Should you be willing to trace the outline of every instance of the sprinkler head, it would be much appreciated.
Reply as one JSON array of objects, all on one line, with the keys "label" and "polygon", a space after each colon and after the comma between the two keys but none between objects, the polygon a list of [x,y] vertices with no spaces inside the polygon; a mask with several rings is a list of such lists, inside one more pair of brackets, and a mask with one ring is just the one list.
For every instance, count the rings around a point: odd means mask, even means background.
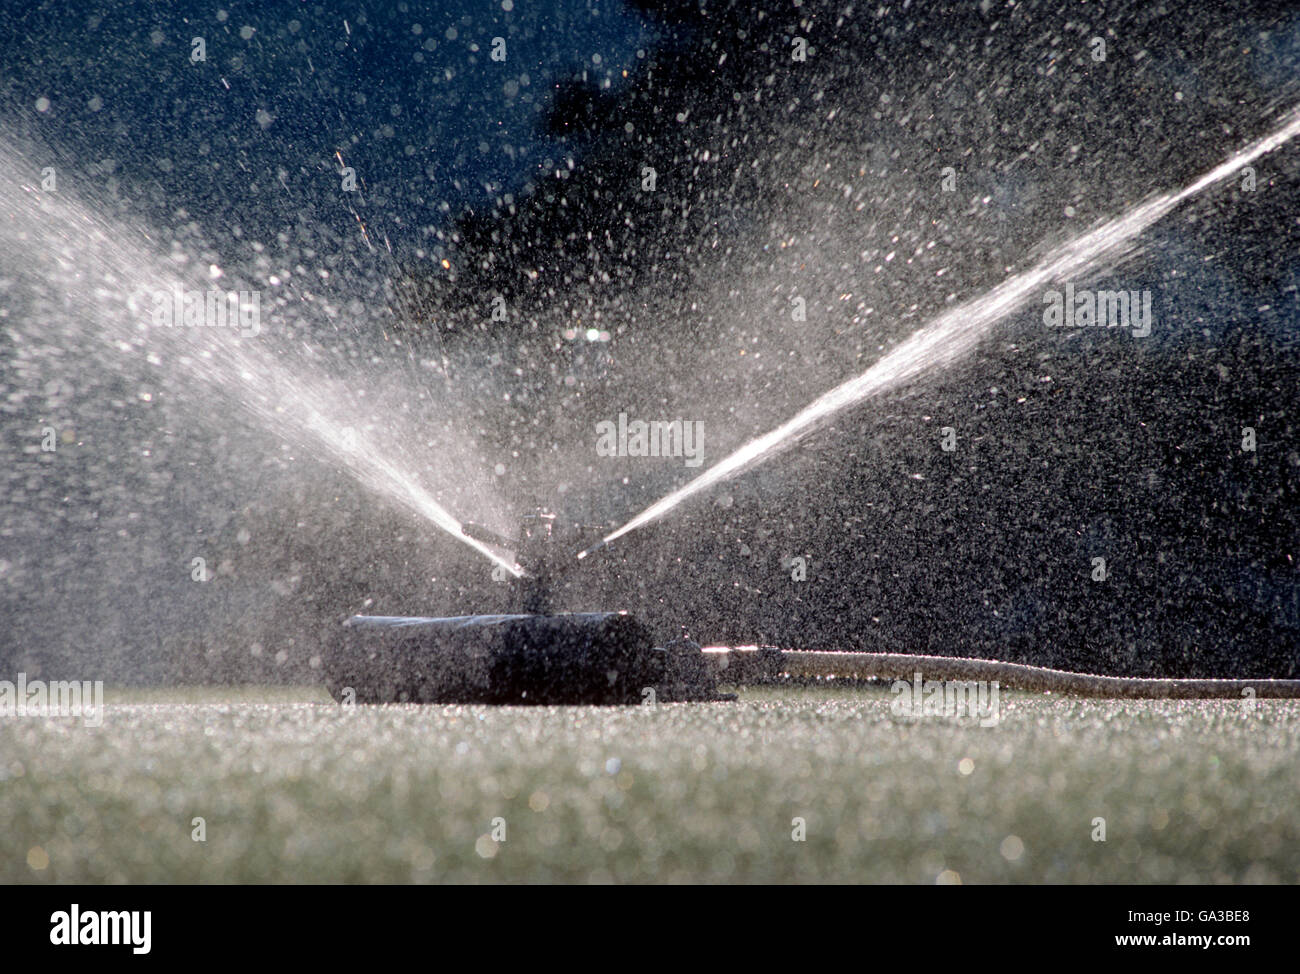
[{"label": "sprinkler head", "polygon": [[528,574],[516,582],[519,595],[517,600],[519,609],[522,613],[542,615],[552,611],[552,588],[557,568],[553,540],[553,532],[556,515],[541,508],[522,517],[516,559],[525,569]]},{"label": "sprinkler head", "polygon": [[539,508],[522,518],[517,540],[506,539],[481,525],[465,524],[462,530],[470,537],[514,552],[527,575],[515,581],[518,613],[437,618],[354,616],[345,623],[344,638],[325,653],[324,667],[330,692],[344,703],[630,704],[735,699],[717,691],[716,667],[709,665],[699,645],[684,636],[657,647],[648,629],[625,612],[552,613],[551,586],[562,573],[577,566],[573,558],[561,559],[556,515]]},{"label": "sprinkler head", "polygon": [[[519,613],[543,615],[554,611],[554,589],[566,573],[577,566],[568,553],[569,543],[586,531],[595,530],[594,526],[561,522],[555,513],[539,506],[521,518],[517,536],[511,540],[480,524],[468,522],[462,525],[462,532],[467,536],[514,553],[516,562],[525,574],[513,581],[515,595],[513,609]],[[590,552],[583,552],[580,559]]]},{"label": "sprinkler head", "polygon": [[343,703],[629,704],[729,700],[735,697],[718,693],[715,668],[708,665],[697,643],[677,639],[662,647],[656,647],[648,629],[627,613],[604,612],[551,615],[509,615],[439,618],[354,616],[345,623],[345,639],[327,654],[324,667],[330,692]]}]

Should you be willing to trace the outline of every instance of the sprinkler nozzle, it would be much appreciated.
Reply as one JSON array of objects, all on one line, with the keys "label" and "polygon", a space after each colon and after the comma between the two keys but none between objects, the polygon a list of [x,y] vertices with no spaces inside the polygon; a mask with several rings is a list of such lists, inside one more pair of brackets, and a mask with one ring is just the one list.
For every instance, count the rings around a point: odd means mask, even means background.
[{"label": "sprinkler nozzle", "polygon": [[608,542],[603,540],[598,543],[578,553],[577,558],[578,560],[582,560],[594,553],[607,546]]},{"label": "sprinkler nozzle", "polygon": [[509,550],[513,550],[516,545],[515,541],[502,535],[483,524],[468,521],[461,524],[461,531],[465,536],[475,540]]}]

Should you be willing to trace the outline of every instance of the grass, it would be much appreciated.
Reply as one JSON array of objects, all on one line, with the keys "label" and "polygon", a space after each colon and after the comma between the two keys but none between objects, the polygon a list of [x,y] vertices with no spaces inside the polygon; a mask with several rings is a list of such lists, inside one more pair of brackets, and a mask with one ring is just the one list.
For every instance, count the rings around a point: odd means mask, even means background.
[{"label": "grass", "polygon": [[[198,690],[112,691],[102,727],[69,718],[0,718],[0,882],[902,882],[1295,882],[1300,879],[1300,776],[1296,775],[1300,702],[1107,702],[1004,693],[997,727],[957,719],[893,717],[887,690],[753,688],[736,703],[617,708],[339,707],[312,689]],[[805,821],[806,841],[792,840],[795,818]],[[494,819],[504,819],[505,842],[493,840]],[[195,818],[203,818],[207,841],[194,841]],[[1093,841],[1097,819],[1105,819],[1105,841]]]}]

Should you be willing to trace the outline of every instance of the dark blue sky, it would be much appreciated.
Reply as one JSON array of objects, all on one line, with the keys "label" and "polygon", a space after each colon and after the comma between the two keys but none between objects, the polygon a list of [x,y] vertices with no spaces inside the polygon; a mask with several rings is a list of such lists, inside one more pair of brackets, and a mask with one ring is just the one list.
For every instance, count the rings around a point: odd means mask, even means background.
[{"label": "dark blue sky", "polygon": [[[34,163],[59,165],[75,191],[118,204],[158,228],[189,217],[218,247],[223,230],[238,223],[245,238],[276,233],[296,213],[346,233],[353,208],[400,250],[434,246],[430,230],[467,206],[482,206],[525,187],[533,176],[566,162],[566,147],[537,135],[556,81],[584,72],[595,83],[615,85],[654,39],[649,24],[619,3],[593,0],[363,3],[198,3],[182,0],[169,4],[7,3],[0,10],[0,126],[35,151]],[[336,152],[357,171],[361,194],[341,194]],[[505,62],[488,57],[494,36],[506,40]],[[191,41],[203,37],[207,61],[191,62]]]}]

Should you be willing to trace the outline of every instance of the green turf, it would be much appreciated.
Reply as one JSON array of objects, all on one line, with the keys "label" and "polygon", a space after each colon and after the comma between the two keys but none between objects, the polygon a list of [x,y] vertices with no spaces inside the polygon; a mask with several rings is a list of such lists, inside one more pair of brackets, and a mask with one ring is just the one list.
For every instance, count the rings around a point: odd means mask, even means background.
[{"label": "green turf", "polygon": [[[1234,702],[1090,702],[1004,694],[1002,720],[995,728],[941,718],[895,718],[886,691],[782,688],[746,691],[740,703],[621,708],[337,707],[312,691],[118,693],[98,729],[71,719],[0,718],[0,882],[507,881],[1041,882],[1296,882],[1300,877],[1300,702],[1260,702],[1255,710]],[[191,840],[193,817],[206,819],[206,843]],[[495,817],[505,818],[506,842],[489,838]],[[806,820],[806,842],[791,840],[794,818]],[[1097,817],[1106,819],[1106,842],[1091,840]]]}]

